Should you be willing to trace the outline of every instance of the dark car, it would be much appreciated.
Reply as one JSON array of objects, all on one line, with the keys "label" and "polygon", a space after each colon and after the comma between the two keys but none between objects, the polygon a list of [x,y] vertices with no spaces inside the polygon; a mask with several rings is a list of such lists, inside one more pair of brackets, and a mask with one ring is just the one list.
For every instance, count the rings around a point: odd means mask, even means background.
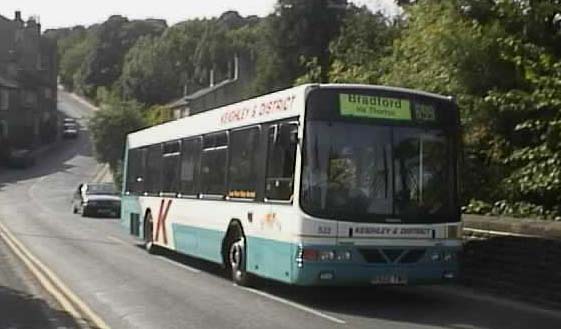
[{"label": "dark car", "polygon": [[113,184],[105,183],[86,183],[79,186],[75,192],[72,203],[72,208],[74,213],[81,213],[83,217],[95,215],[100,215],[118,217],[120,214],[121,201],[118,193]]},{"label": "dark car", "polygon": [[18,149],[10,152],[9,154],[7,163],[9,167],[16,168],[26,168],[35,165],[35,159],[34,155],[32,151],[28,149]]},{"label": "dark car", "polygon": [[63,125],[63,129],[62,134],[63,138],[77,138],[78,134],[78,127],[76,123],[74,122],[65,122]]}]

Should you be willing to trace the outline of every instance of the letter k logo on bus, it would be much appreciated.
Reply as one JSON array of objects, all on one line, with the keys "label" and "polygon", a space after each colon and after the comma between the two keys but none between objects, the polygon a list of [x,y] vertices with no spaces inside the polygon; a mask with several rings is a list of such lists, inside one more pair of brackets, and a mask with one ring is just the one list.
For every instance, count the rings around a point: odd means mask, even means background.
[{"label": "letter k logo on bus", "polygon": [[[162,199],[161,201],[157,222],[157,224],[155,236],[155,241],[159,241],[159,236],[160,230],[161,228],[162,232],[163,241],[167,246],[167,235],[165,225],[170,206],[171,206],[172,200],[168,200],[167,205],[164,199]],[[165,205],[165,210],[164,208]]]}]

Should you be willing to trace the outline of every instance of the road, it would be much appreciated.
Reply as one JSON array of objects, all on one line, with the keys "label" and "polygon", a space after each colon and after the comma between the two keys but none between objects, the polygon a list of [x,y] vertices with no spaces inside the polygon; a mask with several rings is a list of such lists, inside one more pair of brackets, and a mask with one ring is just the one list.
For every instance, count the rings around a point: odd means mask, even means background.
[{"label": "road", "polygon": [[[141,249],[139,241],[129,236],[115,219],[99,218],[84,218],[71,213],[70,202],[72,193],[79,183],[90,180],[98,167],[93,158],[87,132],[83,130],[77,140],[64,141],[62,146],[38,161],[37,166],[27,171],[11,171],[0,174],[0,220],[21,242],[59,277],[112,328],[293,328],[297,329],[356,328],[487,328],[491,329],[506,328],[561,328],[561,315],[527,305],[472,293],[461,287],[417,287],[350,289],[309,289],[289,287],[264,281],[258,283],[256,289],[246,289],[233,285],[215,265],[176,255],[153,256]],[[69,115],[86,120],[91,113],[90,108],[61,92],[59,107]]]}]

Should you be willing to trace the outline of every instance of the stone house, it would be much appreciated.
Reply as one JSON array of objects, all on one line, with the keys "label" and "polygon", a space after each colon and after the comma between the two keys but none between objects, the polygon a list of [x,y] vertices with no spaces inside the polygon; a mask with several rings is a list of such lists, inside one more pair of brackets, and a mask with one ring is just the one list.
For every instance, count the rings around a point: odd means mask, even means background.
[{"label": "stone house", "polygon": [[233,70],[231,70],[226,79],[217,83],[214,82],[214,75],[212,71],[210,73],[210,86],[199,90],[191,94],[186,95],[166,105],[172,112],[172,117],[176,119],[234,103],[251,97],[251,85],[255,75],[254,71],[255,69],[254,58],[249,54],[238,54],[233,57],[232,66]]},{"label": "stone house", "polygon": [[34,17],[23,22],[20,12],[16,12],[13,20],[0,15],[0,157],[7,154],[10,149],[23,148],[31,149],[52,141],[56,138],[58,125],[57,104],[57,43],[44,37],[41,32],[41,26]]}]

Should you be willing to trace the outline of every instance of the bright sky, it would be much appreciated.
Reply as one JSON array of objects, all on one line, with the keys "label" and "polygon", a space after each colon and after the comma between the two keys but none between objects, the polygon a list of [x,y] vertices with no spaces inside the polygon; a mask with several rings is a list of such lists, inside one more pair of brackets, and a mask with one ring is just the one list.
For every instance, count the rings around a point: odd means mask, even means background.
[{"label": "bright sky", "polygon": [[[188,0],[177,1],[169,0],[148,1],[138,0],[50,0],[0,0],[0,14],[8,18],[13,18],[15,10],[21,10],[24,20],[31,16],[39,16],[40,21],[45,29],[78,25],[89,25],[105,21],[110,15],[119,14],[126,16],[130,19],[159,18],[167,19],[169,25],[191,18],[217,16],[228,10],[237,10],[242,16],[253,15],[264,16],[272,12],[276,0],[204,0],[200,1]],[[395,5],[393,0],[352,0],[358,4],[365,4],[374,10],[382,10],[388,14],[392,15],[396,13],[398,9]]]}]

